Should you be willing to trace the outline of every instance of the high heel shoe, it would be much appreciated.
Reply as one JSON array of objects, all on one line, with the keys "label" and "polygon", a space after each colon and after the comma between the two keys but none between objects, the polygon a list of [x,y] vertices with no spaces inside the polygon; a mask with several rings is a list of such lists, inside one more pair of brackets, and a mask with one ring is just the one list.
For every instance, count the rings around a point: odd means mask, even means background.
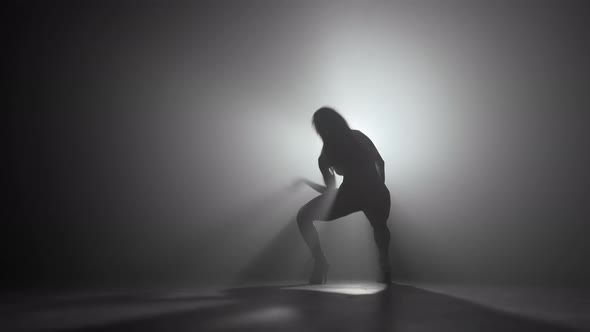
[{"label": "high heel shoe", "polygon": [[329,264],[326,262],[320,262],[316,261],[314,264],[314,268],[311,276],[309,280],[309,284],[325,284],[327,281],[327,275],[329,267]]}]

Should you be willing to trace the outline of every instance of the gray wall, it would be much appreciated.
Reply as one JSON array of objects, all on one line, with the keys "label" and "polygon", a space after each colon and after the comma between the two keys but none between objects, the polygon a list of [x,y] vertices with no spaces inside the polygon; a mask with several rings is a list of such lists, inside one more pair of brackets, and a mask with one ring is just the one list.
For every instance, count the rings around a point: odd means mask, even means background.
[{"label": "gray wall", "polygon": [[[222,284],[305,278],[311,264],[293,221],[298,208],[315,195],[310,189],[288,187],[299,176],[322,180],[316,165],[321,143],[311,126],[311,114],[320,106],[331,105],[373,140],[386,161],[387,183],[392,193],[392,257],[397,278],[411,280],[534,283],[580,283],[590,280],[587,258],[588,186],[588,72],[589,45],[588,12],[573,2],[514,2],[483,4],[452,2],[400,2],[387,5],[364,2],[220,1],[196,5],[173,5],[162,2],[132,3],[22,3],[14,9],[10,65],[13,90],[6,122],[9,163],[5,163],[9,195],[5,234],[18,241],[6,246],[3,256],[11,267],[5,285],[37,286],[56,285]],[[372,279],[376,259],[369,226],[361,214],[321,226],[321,236],[336,279]]]}]

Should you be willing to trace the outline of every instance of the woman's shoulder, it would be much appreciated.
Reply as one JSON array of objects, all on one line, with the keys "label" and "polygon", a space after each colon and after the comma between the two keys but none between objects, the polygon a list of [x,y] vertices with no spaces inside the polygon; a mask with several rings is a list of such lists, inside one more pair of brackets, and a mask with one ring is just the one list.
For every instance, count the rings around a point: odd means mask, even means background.
[{"label": "woman's shoulder", "polygon": [[363,133],[359,130],[354,129],[350,131],[354,137],[363,141],[370,141],[370,139]]},{"label": "woman's shoulder", "polygon": [[375,149],[374,145],[371,139],[359,130],[352,130],[352,134],[358,142],[360,142],[362,146],[363,146],[370,149]]}]

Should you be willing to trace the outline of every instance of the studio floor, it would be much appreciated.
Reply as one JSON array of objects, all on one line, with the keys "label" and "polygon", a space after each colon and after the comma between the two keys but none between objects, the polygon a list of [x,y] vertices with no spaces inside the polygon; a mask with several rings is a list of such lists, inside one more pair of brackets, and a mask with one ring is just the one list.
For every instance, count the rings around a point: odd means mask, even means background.
[{"label": "studio floor", "polygon": [[192,331],[399,331],[495,331],[590,331],[590,292],[586,290],[534,288],[412,284],[398,283],[388,287],[372,283],[332,283],[314,286],[291,284],[232,288],[190,289],[157,289],[137,291],[84,292],[23,294],[9,293],[2,297],[0,307],[0,331]]}]

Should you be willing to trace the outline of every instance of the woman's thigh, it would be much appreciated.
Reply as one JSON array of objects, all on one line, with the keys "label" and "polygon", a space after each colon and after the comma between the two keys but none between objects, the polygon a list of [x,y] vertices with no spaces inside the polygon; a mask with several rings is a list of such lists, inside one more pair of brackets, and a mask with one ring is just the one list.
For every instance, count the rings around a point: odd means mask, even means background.
[{"label": "woman's thigh", "polygon": [[389,190],[385,186],[372,195],[368,195],[364,200],[362,210],[373,227],[374,226],[386,223],[390,213],[391,199]]},{"label": "woman's thigh", "polygon": [[323,221],[329,221],[340,218],[355,212],[362,210],[362,202],[352,193],[338,189],[318,196],[307,203],[300,209],[298,217],[303,219]]}]

